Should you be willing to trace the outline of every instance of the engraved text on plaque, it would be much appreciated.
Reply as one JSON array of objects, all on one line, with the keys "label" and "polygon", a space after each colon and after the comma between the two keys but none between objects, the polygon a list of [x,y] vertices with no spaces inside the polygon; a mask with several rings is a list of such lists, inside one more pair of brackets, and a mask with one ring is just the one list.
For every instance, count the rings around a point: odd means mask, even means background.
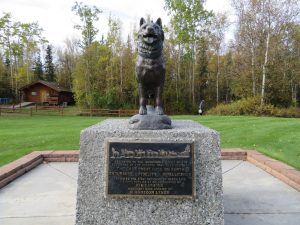
[{"label": "engraved text on plaque", "polygon": [[169,142],[129,142],[109,141],[107,147],[107,155],[108,159],[107,164],[107,196],[148,196],[179,197],[185,197],[194,198],[194,164],[193,155],[194,147],[193,143]]}]

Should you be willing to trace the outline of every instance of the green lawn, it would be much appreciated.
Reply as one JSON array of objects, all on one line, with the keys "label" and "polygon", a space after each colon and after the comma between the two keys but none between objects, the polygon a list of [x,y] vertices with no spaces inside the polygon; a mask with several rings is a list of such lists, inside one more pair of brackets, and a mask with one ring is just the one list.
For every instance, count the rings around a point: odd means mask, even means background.
[{"label": "green lawn", "polygon": [[204,116],[202,117],[198,116],[176,116],[175,119],[190,119],[216,130],[221,134],[221,147],[224,148],[238,147],[246,149],[254,149],[271,157],[286,163],[300,170],[300,119],[290,118],[261,117],[239,116]]},{"label": "green lawn", "polygon": [[35,150],[75,150],[79,149],[79,134],[82,129],[106,119],[102,117],[97,117],[53,116],[2,116],[0,119],[0,166],[16,159]]},{"label": "green lawn", "polygon": [[[300,119],[273,118],[271,117],[257,117],[201,116],[174,116],[173,119],[188,119],[196,121],[216,130],[221,133],[221,144],[223,148],[235,147],[239,147],[247,149],[255,149],[273,158],[278,159],[291,165],[300,170]],[[83,117],[39,116],[2,116],[0,119],[0,165],[3,165],[35,150],[64,150],[79,149],[79,136],[80,130],[105,119],[102,117]]]}]

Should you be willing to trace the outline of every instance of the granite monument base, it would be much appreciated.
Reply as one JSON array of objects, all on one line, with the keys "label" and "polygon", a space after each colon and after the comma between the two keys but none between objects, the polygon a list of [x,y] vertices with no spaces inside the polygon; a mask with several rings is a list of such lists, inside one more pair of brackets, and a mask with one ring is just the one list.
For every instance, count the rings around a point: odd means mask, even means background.
[{"label": "granite monument base", "polygon": [[[219,136],[216,132],[193,121],[173,121],[172,129],[162,130],[129,130],[128,125],[128,120],[115,119],[104,121],[81,131],[79,169],[77,198],[76,225],[176,225],[180,224],[191,225],[224,225],[224,216],[222,186],[222,180]],[[184,194],[188,193],[188,198],[180,195],[169,195],[166,191],[159,192],[158,198],[154,193],[139,192],[138,196],[134,196],[134,191],[122,190],[126,195],[118,197],[107,192],[108,186],[118,194],[121,190],[115,190],[109,178],[119,179],[127,180],[126,173],[126,168],[133,159],[127,161],[129,157],[134,157],[135,163],[140,163],[143,169],[143,160],[148,163],[162,165],[159,160],[155,160],[151,157],[167,157],[160,160],[166,165],[170,162],[183,162],[179,160],[187,160],[189,154],[193,154],[193,163],[186,166],[188,172],[192,165],[194,174],[191,182],[194,183],[194,191],[188,192],[182,188]],[[153,155],[148,154],[143,150],[127,151],[124,146],[121,152],[117,150],[123,141],[127,143],[148,143],[150,147],[145,148]],[[160,147],[166,149],[154,151],[150,150],[154,143],[158,144],[173,143],[174,148]],[[175,143],[189,143],[193,148],[192,153],[189,146],[182,153],[174,147],[180,148],[180,144]],[[179,173],[166,173],[170,176],[185,176],[183,170]],[[108,173],[110,164],[123,166],[123,168],[116,166]],[[153,186],[161,187],[165,185],[160,183],[161,179]],[[141,178],[150,173],[142,173]],[[125,173],[116,172],[118,168]],[[139,176],[130,179],[135,181]],[[159,168],[151,168],[155,170],[159,172]],[[113,149],[110,156],[109,148]],[[173,185],[170,181],[168,188]],[[157,156],[152,152],[159,152]],[[109,143],[115,144],[109,147]],[[186,184],[192,185],[188,181]]]}]

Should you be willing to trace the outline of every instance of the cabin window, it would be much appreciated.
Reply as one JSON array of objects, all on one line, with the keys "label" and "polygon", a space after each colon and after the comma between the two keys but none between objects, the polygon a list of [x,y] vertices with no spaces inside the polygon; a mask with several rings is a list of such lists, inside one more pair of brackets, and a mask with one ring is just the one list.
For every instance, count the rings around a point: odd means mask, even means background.
[{"label": "cabin window", "polygon": [[31,92],[32,97],[33,96],[37,96],[37,92]]}]

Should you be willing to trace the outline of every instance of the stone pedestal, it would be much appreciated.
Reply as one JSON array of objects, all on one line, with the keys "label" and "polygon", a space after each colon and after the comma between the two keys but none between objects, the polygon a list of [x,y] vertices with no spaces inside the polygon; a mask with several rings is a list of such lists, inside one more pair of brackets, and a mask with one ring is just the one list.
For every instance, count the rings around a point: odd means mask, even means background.
[{"label": "stone pedestal", "polygon": [[[90,127],[81,132],[81,140],[78,183],[76,220],[77,225],[176,225],[180,224],[191,225],[220,225],[224,224],[224,218],[222,187],[222,180],[219,136],[216,132],[197,123],[192,121],[173,121],[172,125],[173,129],[161,130],[132,130],[128,129],[128,120],[118,119],[108,120]],[[123,140],[140,141],[147,140],[153,142],[190,142],[194,143],[195,196],[193,199],[183,198],[153,198],[133,197],[113,198],[106,195],[107,175],[106,144],[109,140],[118,138]]]}]

